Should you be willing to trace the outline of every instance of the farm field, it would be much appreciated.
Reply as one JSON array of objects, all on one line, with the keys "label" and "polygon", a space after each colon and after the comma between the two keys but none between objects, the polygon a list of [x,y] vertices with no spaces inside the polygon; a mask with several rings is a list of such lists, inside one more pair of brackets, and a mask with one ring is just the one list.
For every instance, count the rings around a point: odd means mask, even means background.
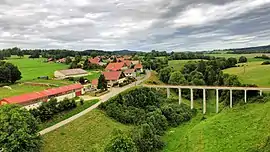
[{"label": "farm field", "polygon": [[197,61],[201,61],[201,59],[194,59],[192,60],[170,60],[168,64],[169,64],[170,67],[174,67],[172,68],[176,70],[181,70],[187,62],[191,61],[196,62]]},{"label": "farm field", "polygon": [[68,65],[63,64],[59,63],[45,63],[44,60],[46,59],[42,58],[34,59],[29,59],[28,56],[22,57],[24,58],[19,58],[15,56],[13,56],[7,60],[5,61],[12,63],[18,67],[22,74],[22,78],[20,81],[32,80],[35,79],[40,76],[47,76],[52,77],[54,72],[54,71],[68,68]]},{"label": "farm field", "polygon": [[270,65],[261,65],[262,62],[248,62],[245,67],[237,67],[226,69],[225,68],[224,73],[232,74],[237,75],[242,83],[253,84],[255,84],[259,86],[270,87]]},{"label": "farm field", "polygon": [[121,131],[128,132],[131,128],[131,127],[121,124],[107,117],[102,111],[98,110],[93,110],[80,118],[54,131],[44,135],[43,137],[44,144],[42,150],[44,152],[75,152],[73,151],[103,152],[104,147],[109,141],[111,137],[110,137],[116,129],[123,130]]},{"label": "farm field", "polygon": [[223,57],[227,58],[232,57],[239,59],[241,56],[245,56],[248,60],[248,62],[264,61],[263,59],[259,59],[253,58],[257,56],[262,56],[264,54],[270,56],[270,54],[263,53],[249,54],[230,54],[222,53],[220,54],[204,54],[207,56]]}]

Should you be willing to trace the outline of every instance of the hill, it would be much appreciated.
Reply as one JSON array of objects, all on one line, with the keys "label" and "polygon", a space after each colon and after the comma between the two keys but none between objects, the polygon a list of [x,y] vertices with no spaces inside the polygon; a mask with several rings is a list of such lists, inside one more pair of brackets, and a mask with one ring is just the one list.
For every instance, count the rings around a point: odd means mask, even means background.
[{"label": "hill", "polygon": [[83,55],[97,56],[102,55],[132,55],[137,53],[138,51],[122,50],[116,51],[112,51],[96,50],[84,50],[84,51],[80,53]]},{"label": "hill", "polygon": [[266,45],[262,46],[251,47],[243,48],[233,48],[229,49],[215,50],[211,52],[221,51],[225,51],[229,53],[237,54],[250,53],[269,53],[270,51],[270,45]]}]

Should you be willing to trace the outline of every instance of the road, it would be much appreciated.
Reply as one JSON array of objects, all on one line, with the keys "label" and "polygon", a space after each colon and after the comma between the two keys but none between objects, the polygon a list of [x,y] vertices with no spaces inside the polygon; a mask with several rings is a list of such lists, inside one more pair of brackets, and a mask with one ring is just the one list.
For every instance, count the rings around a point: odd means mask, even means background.
[{"label": "road", "polygon": [[130,88],[140,84],[144,81],[150,77],[151,73],[151,72],[148,71],[146,75],[143,79],[139,80],[128,85],[120,88],[112,88],[112,90],[108,93],[100,97],[99,96],[100,101],[94,105],[83,111],[71,117],[56,124],[43,130],[39,132],[41,136],[63,126],[84,115],[96,108],[103,102],[105,102],[112,97],[113,97],[126,90]]}]

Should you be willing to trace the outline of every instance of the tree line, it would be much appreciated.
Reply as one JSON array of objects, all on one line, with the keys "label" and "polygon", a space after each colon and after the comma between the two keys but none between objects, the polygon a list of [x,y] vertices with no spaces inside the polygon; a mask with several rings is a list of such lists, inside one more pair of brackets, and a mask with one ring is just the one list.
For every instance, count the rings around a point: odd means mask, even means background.
[{"label": "tree line", "polygon": [[188,106],[183,104],[181,105],[170,103],[168,103],[166,98],[163,94],[159,92],[154,89],[146,88],[136,88],[130,91],[122,93],[106,102],[101,104],[99,107],[101,110],[105,111],[107,115],[116,120],[124,124],[130,124],[136,126],[134,130],[127,136],[123,135],[114,137],[111,142],[107,145],[105,150],[106,152],[127,151],[153,152],[161,150],[165,143],[161,140],[161,136],[164,135],[166,130],[170,127],[175,127],[184,122],[189,121],[192,117],[193,113]]}]

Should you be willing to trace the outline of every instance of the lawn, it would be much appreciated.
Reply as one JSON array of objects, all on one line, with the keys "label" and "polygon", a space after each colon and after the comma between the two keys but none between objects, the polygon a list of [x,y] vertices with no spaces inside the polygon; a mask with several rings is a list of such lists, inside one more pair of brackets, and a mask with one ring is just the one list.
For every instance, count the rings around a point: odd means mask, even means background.
[{"label": "lawn", "polygon": [[89,75],[84,78],[86,78],[90,81],[92,81],[94,79],[98,79],[101,74],[101,73],[102,72],[98,71],[89,70],[88,73],[89,71]]},{"label": "lawn", "polygon": [[54,131],[44,135],[43,137],[44,144],[42,150],[44,152],[77,152],[81,151],[88,152],[103,152],[103,150],[106,145],[110,140],[111,136],[109,136],[116,130],[114,129],[119,129],[125,132],[131,131],[131,127],[121,124],[113,120],[108,117],[101,111],[96,109],[90,112],[78,119]]},{"label": "lawn", "polygon": [[29,59],[28,56],[22,57],[24,58],[20,58],[13,56],[7,60],[5,61],[12,63],[18,67],[22,74],[22,79],[19,81],[31,80],[35,79],[40,76],[46,76],[53,77],[54,71],[68,68],[68,65],[63,64],[59,63],[47,63],[43,61],[47,60],[45,58],[33,59]]},{"label": "lawn", "polygon": [[236,107],[232,109],[227,109],[223,110],[220,114],[215,115],[204,120],[202,120],[202,114],[199,114],[189,122],[182,125],[176,128],[170,129],[164,137],[167,144],[163,151],[167,152],[177,152],[181,151],[192,152],[208,151],[206,152],[228,151],[241,152],[252,151],[258,147],[263,147],[266,143],[267,138],[270,138],[270,129],[269,125],[270,119],[270,102],[263,104],[249,104]]},{"label": "lawn", "polygon": [[230,68],[223,71],[226,73],[237,75],[242,83],[255,84],[259,86],[270,87],[270,65],[261,65],[262,62],[249,62],[248,61],[247,66]]},{"label": "lawn", "polygon": [[90,107],[95,104],[100,100],[96,99],[94,100],[86,101],[85,100],[83,105],[82,105],[78,102],[77,101],[77,106],[76,108],[71,110],[72,111],[68,111],[61,113],[60,113],[56,115],[49,121],[45,122],[40,125],[40,130],[47,128],[54,125],[54,124],[58,123],[75,115]]}]

